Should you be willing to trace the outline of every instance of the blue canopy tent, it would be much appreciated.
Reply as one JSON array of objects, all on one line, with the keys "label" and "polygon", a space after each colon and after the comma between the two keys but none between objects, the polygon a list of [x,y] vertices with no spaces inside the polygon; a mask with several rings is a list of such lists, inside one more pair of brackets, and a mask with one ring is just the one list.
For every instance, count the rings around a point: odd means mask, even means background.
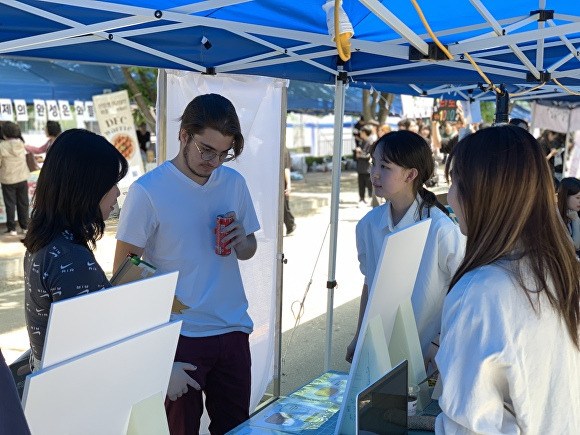
[{"label": "blue canopy tent", "polygon": [[[231,72],[262,75],[333,84],[338,73],[336,49],[329,37],[321,0],[290,2],[278,0],[214,0],[204,1],[170,0],[47,0],[4,0],[0,8],[4,20],[0,37],[0,53],[30,57],[146,66],[200,71]],[[422,1],[421,7],[428,24],[440,41],[448,47],[453,59],[444,60],[433,46],[424,24],[410,2],[362,0],[345,2],[343,7],[353,26],[352,57],[343,65],[349,81],[358,86],[371,86],[397,93],[421,93],[443,84],[474,86],[484,81],[465,56],[468,52],[492,82],[516,84],[525,87],[529,78],[536,83],[555,78],[562,84],[576,89],[580,84],[578,64],[572,59],[580,57],[575,49],[580,33],[577,5],[573,1],[515,0],[508,5],[498,0],[448,0],[442,9],[441,3]],[[204,36],[211,44],[208,49],[201,41]]]},{"label": "blue canopy tent", "polygon": [[87,65],[64,62],[50,62],[37,60],[0,58],[0,74],[2,85],[0,92],[0,97],[12,99],[23,99],[30,103],[36,98],[46,100],[50,99],[59,100],[91,100],[93,95],[116,91],[122,88],[125,79],[119,67],[113,67],[102,65]]},{"label": "blue canopy tent", "polygon": [[[489,85],[506,84],[509,92],[523,98],[569,98],[577,101],[580,88],[580,51],[580,11],[576,1],[526,0],[448,0],[444,3],[420,0],[424,22],[411,3],[380,0],[344,1],[343,7],[354,29],[351,45],[352,55],[346,62],[339,59],[334,41],[328,36],[327,17],[322,8],[325,0],[304,0],[292,2],[277,0],[108,0],[3,0],[0,10],[3,19],[0,35],[0,54],[23,57],[43,58],[188,70],[213,74],[232,73],[268,76],[335,85],[335,151],[333,167],[340,168],[340,148],[346,84],[402,94],[435,96],[451,91],[467,99],[496,99]],[[329,367],[338,211],[338,190],[340,173],[333,171],[330,250],[328,285],[327,357],[325,365]],[[448,55],[438,46],[437,42],[447,47]]]}]

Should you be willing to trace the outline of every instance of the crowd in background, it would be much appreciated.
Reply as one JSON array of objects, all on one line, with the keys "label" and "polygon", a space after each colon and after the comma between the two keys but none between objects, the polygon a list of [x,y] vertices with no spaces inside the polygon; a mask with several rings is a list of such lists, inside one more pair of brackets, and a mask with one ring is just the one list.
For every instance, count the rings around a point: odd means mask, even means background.
[{"label": "crowd in background", "polygon": [[[409,130],[422,136],[431,147],[436,164],[434,177],[426,183],[426,187],[436,186],[438,182],[437,171],[440,164],[444,165],[449,154],[458,141],[469,134],[491,126],[491,124],[483,122],[467,124],[463,118],[463,114],[460,110],[457,121],[448,121],[440,122],[436,120],[425,118],[403,118],[397,124],[396,130],[386,123],[382,124],[375,120],[365,121],[362,115],[353,128],[353,133],[355,144],[353,155],[359,175],[359,193],[361,205],[367,203],[362,186],[370,190],[370,182],[366,178],[370,165],[367,161],[371,156],[363,151],[385,134],[391,131]],[[563,177],[563,167],[565,156],[565,150],[566,134],[556,132],[545,128],[536,138],[542,147],[551,170],[557,188],[559,182]],[[518,118],[512,118],[509,123],[523,128],[531,133],[528,122]],[[569,157],[573,147],[573,142],[571,138],[567,148]],[[369,190],[368,197],[372,198],[374,194]],[[372,206],[378,205],[373,201]]]}]

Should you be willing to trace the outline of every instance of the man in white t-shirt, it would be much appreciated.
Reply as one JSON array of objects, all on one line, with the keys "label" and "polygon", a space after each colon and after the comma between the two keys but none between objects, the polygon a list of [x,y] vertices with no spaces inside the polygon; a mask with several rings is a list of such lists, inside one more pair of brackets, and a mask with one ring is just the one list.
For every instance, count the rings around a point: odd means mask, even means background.
[{"label": "man in white t-shirt", "polygon": [[[238,172],[221,164],[241,155],[244,141],[235,108],[229,100],[217,94],[205,94],[192,99],[183,113],[179,132],[180,150],[176,157],[144,175],[130,187],[120,215],[114,266],[115,271],[128,253],[134,253],[157,267],[158,273],[179,270],[179,275],[171,319],[183,321],[165,406],[172,435],[198,433],[203,407],[202,390],[206,397],[205,403],[211,422],[210,433],[226,433],[249,417],[251,363],[249,337],[254,325],[247,312],[248,305],[237,261],[252,258],[257,247],[254,234],[260,227],[245,180]],[[216,237],[213,231],[217,216],[226,213],[234,216],[234,221],[226,229],[230,233],[222,240],[230,246],[231,254],[226,256],[216,255]]]}]

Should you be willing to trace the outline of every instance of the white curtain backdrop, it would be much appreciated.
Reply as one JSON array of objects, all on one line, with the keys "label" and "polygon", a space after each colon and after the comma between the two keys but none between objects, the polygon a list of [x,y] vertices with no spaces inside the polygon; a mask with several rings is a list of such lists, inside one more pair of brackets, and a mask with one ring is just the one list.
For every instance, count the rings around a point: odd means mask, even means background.
[{"label": "white curtain backdrop", "polygon": [[235,107],[240,119],[245,145],[240,157],[226,164],[240,172],[246,179],[262,229],[256,234],[259,249],[251,260],[240,262],[242,276],[249,303],[249,312],[254,322],[254,331],[250,337],[252,357],[252,384],[251,411],[256,407],[273,377],[276,294],[276,252],[280,163],[282,88],[288,85],[287,80],[251,76],[227,75],[210,76],[191,72],[167,70],[167,159],[172,159],[179,151],[178,133],[179,129],[179,119],[186,105],[197,95],[209,93],[218,93],[230,99]]},{"label": "white curtain backdrop", "polygon": [[580,108],[570,109],[565,106],[561,107],[543,106],[545,105],[536,104],[536,108],[534,114],[534,122],[533,124],[535,128],[546,128],[561,133],[566,133],[568,130],[568,122],[570,116],[570,131],[580,130]]}]

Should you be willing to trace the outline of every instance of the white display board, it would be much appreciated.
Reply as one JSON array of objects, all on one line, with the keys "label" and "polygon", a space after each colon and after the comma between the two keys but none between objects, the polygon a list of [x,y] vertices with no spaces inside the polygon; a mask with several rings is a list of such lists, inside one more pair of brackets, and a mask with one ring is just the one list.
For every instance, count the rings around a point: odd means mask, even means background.
[{"label": "white display board", "polygon": [[41,368],[46,368],[65,360],[163,324],[169,321],[178,276],[178,272],[172,272],[104,290],[57,302],[51,305]]},{"label": "white display board", "polygon": [[[408,310],[414,286],[431,222],[430,218],[385,236],[379,260],[377,271],[369,290],[367,306],[361,325],[359,337],[355,351],[342,404],[339,413],[335,434],[355,434],[356,395],[399,361],[391,361],[388,348],[393,334],[393,330],[400,307],[405,308],[403,312],[409,315]],[[406,341],[412,354],[407,356],[408,361],[423,360],[416,326],[407,322],[407,329],[398,331],[406,337],[396,337],[396,342]]]},{"label": "white display board", "polygon": [[23,408],[32,434],[63,434],[104,435],[126,434],[133,406],[145,400],[152,398],[158,401],[157,408],[163,409],[163,399],[166,393],[182,321],[177,321],[160,326],[137,335],[40,371],[28,376],[23,395]]}]

